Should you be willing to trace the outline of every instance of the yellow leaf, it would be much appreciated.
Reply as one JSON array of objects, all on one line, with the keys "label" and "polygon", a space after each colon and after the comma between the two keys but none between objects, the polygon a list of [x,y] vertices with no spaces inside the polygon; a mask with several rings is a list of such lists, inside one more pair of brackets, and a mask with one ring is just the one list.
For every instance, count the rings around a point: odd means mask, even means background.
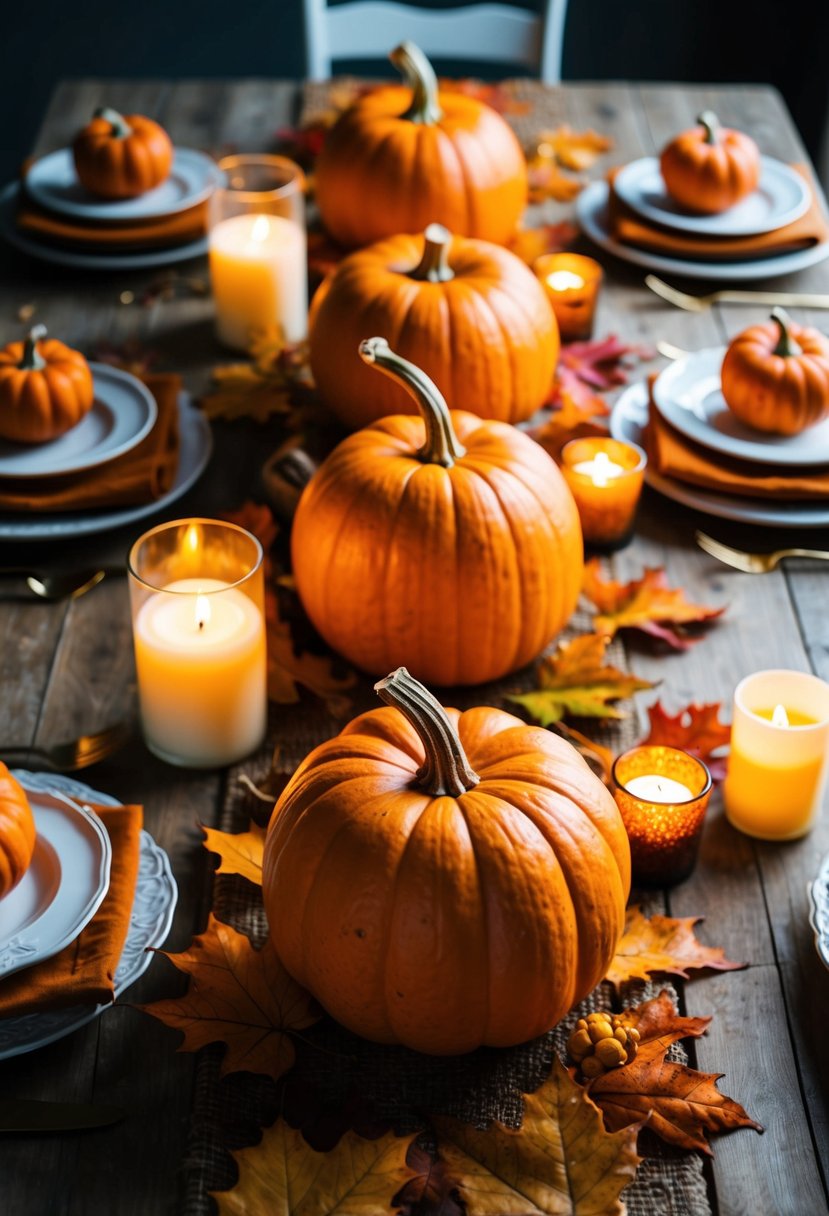
[{"label": "yellow leaf", "polygon": [[252,822],[249,831],[235,834],[208,828],[203,828],[205,835],[204,847],[220,856],[221,861],[216,873],[221,874],[238,874],[261,886],[262,880],[262,865],[266,830]]},{"label": "yellow leaf", "polygon": [[624,933],[619,943],[606,978],[616,986],[630,979],[649,979],[652,972],[665,972],[687,978],[689,970],[703,968],[730,970],[743,968],[747,964],[732,962],[726,958],[723,949],[705,946],[696,939],[692,928],[701,917],[673,918],[656,914],[648,920],[636,905],[628,908]]},{"label": "yellow leaf", "polygon": [[549,726],[568,714],[585,717],[620,718],[625,716],[608,702],[631,696],[634,692],[654,687],[652,683],[605,663],[604,658],[608,640],[596,633],[577,637],[569,642],[560,643],[554,655],[543,658],[538,665],[539,688],[532,692],[510,696],[509,700],[522,705],[542,726]]}]

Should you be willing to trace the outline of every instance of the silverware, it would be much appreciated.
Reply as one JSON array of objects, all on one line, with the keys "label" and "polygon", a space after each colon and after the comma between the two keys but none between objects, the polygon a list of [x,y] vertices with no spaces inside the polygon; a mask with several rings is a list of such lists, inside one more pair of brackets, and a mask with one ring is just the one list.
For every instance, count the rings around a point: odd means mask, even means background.
[{"label": "silverware", "polygon": [[829,309],[829,294],[814,294],[806,293],[745,291],[730,289],[718,290],[707,295],[697,296],[683,292],[673,287],[654,275],[645,276],[645,284],[657,295],[668,302],[687,311],[696,312],[706,312],[713,304],[740,304],[775,305],[822,309]]},{"label": "silverware", "polygon": [[691,353],[686,350],[664,340],[659,340],[656,344],[656,349],[662,356],[671,360],[675,360],[687,357]]},{"label": "silverware", "polygon": [[[6,764],[18,764],[33,767],[45,767],[56,772],[67,772],[86,768],[105,759],[123,746],[131,735],[130,725],[124,721],[92,735],[86,735],[73,740],[53,745],[46,748],[32,747],[5,747],[0,744],[0,756]],[[38,763],[32,765],[33,760]]]},{"label": "silverware", "polygon": [[0,1133],[36,1133],[86,1129],[107,1126],[121,1121],[127,1113],[123,1108],[88,1104],[45,1101],[29,1099],[0,1099]]},{"label": "silverware", "polygon": [[90,568],[51,574],[30,571],[25,568],[8,568],[0,569],[0,577],[13,577],[25,579],[29,588],[36,596],[49,601],[55,601],[67,598],[78,598],[99,584],[105,577],[121,573],[119,568]]},{"label": "silverware", "polygon": [[782,549],[768,554],[749,553],[732,548],[700,531],[696,531],[695,538],[697,545],[707,553],[727,565],[746,573],[757,574],[773,571],[784,558],[797,557],[829,561],[829,551],[812,550],[799,548]]}]

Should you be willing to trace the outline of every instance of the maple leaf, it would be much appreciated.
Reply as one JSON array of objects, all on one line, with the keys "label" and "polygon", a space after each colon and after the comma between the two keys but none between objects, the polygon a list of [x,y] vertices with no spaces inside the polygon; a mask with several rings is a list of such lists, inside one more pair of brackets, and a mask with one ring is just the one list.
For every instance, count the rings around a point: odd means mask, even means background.
[{"label": "maple leaf", "polygon": [[273,414],[287,415],[291,410],[293,389],[309,379],[307,343],[285,344],[277,327],[252,328],[249,337],[250,362],[215,367],[212,372],[215,389],[200,399],[201,408],[209,419],[222,418],[229,420],[247,417],[264,424]]},{"label": "maple leaf", "polygon": [[447,1170],[446,1163],[440,1157],[434,1158],[415,1142],[410,1149],[406,1160],[416,1173],[395,1197],[395,1203],[399,1211],[398,1216],[466,1216],[455,1195],[456,1183]]},{"label": "maple leaf", "polygon": [[298,684],[303,686],[321,698],[335,717],[346,717],[352,704],[346,693],[356,682],[356,674],[350,669],[337,670],[333,657],[316,654],[296,646],[289,621],[284,618],[280,610],[278,597],[274,595],[268,598],[266,609],[267,663],[268,671],[268,695],[270,700],[282,704],[293,704],[299,700]]},{"label": "maple leaf", "polygon": [[309,995],[288,975],[269,944],[256,951],[247,937],[210,915],[205,933],[196,937],[186,951],[176,954],[159,951],[191,979],[184,997],[159,1001],[140,1008],[185,1035],[179,1050],[195,1051],[212,1042],[224,1042],[227,1048],[221,1067],[221,1075],[240,1070],[265,1074],[277,1080],[294,1063],[294,1049],[289,1032],[306,1028],[320,1018]]},{"label": "maple leaf", "polygon": [[262,867],[266,829],[252,822],[248,831],[240,833],[227,833],[202,826],[205,837],[203,844],[210,852],[218,854],[221,860],[216,873],[241,875],[261,887],[262,879]]},{"label": "maple leaf", "polygon": [[637,691],[655,687],[651,683],[604,662],[608,639],[596,633],[579,636],[568,642],[560,642],[555,653],[542,659],[536,668],[540,687],[529,693],[510,695],[508,699],[523,706],[541,726],[549,726],[568,714],[577,716],[620,719],[626,715],[608,703],[630,696]]},{"label": "maple leaf", "polygon": [[629,368],[639,362],[652,359],[656,354],[650,347],[622,342],[615,334],[602,338],[564,344],[560,354],[561,367],[572,373],[575,378],[598,390],[607,390],[627,383]]},{"label": "maple leaf", "polygon": [[694,935],[693,926],[701,921],[703,917],[670,918],[656,913],[649,920],[635,904],[627,909],[625,929],[605,978],[617,986],[631,979],[649,979],[651,972],[663,972],[687,978],[690,970],[705,968],[720,970],[743,969],[748,964],[735,962],[727,959],[722,948],[708,947],[699,942]]},{"label": "maple leaf", "polygon": [[621,629],[636,629],[663,641],[674,650],[687,650],[699,639],[699,635],[688,633],[687,625],[702,626],[716,619],[725,611],[725,607],[715,608],[690,603],[681,588],[669,588],[664,568],[646,568],[641,578],[624,583],[603,579],[600,559],[593,558],[585,566],[583,589],[585,595],[598,611],[593,618],[594,627],[599,634],[611,638]]},{"label": "maple leaf", "polygon": [[711,1021],[711,1016],[697,1017],[685,1017],[678,1014],[667,990],[663,989],[658,996],[633,1007],[626,1008],[622,1014],[625,1024],[636,1028],[639,1032],[641,1045],[653,1039],[670,1037],[673,1042],[686,1037],[700,1037],[706,1030]]},{"label": "maple leaf", "polygon": [[548,199],[564,203],[573,201],[585,186],[586,182],[579,178],[564,173],[555,158],[541,154],[531,158],[527,163],[528,186],[528,202],[533,203],[540,203]]},{"label": "maple leaf", "polygon": [[395,1211],[393,1197],[414,1172],[406,1163],[406,1153],[415,1136],[397,1137],[390,1132],[375,1140],[365,1140],[349,1129],[332,1151],[318,1152],[310,1147],[297,1130],[280,1120],[264,1131],[259,1144],[233,1153],[239,1172],[238,1182],[231,1191],[211,1192],[218,1205],[219,1216],[363,1216],[391,1216]]},{"label": "maple leaf", "polygon": [[538,136],[538,143],[550,149],[558,162],[563,166],[577,172],[582,172],[590,168],[603,155],[613,148],[613,138],[604,136],[592,129],[577,132],[565,123],[554,129],[541,131]]},{"label": "maple leaf", "polygon": [[642,745],[665,745],[683,750],[700,759],[707,765],[714,781],[721,781],[726,777],[727,757],[712,754],[730,743],[731,726],[719,721],[720,703],[690,704],[673,716],[669,715],[659,701],[647,710],[651,726],[647,737],[642,740]]},{"label": "maple leaf", "polygon": [[562,221],[555,223],[550,223],[527,229],[519,229],[510,242],[510,250],[530,266],[540,256],[569,249],[580,235],[580,230],[577,225],[570,221]]},{"label": "maple leaf", "polygon": [[604,1128],[601,1114],[580,1085],[576,1084],[556,1057],[550,1076],[534,1094],[524,1096],[524,1115],[521,1129],[511,1130],[496,1122],[485,1132],[448,1118],[435,1119],[441,1157],[445,1160],[469,1216],[623,1216],[626,1208],[618,1195],[634,1179],[640,1159],[634,1150],[639,1124],[611,1133]]}]

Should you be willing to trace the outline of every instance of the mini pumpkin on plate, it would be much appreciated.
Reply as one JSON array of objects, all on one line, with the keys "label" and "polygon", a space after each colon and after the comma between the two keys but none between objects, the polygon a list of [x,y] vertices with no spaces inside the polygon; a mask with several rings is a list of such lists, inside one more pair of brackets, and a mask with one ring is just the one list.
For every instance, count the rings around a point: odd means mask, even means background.
[{"label": "mini pumpkin on plate", "polygon": [[28,869],[33,856],[36,839],[36,827],[26,793],[4,764],[0,761],[0,900],[11,891],[20,881]]},{"label": "mini pumpkin on plate", "polygon": [[153,120],[138,114],[122,115],[114,109],[105,107],[96,110],[93,119],[76,137],[73,146],[74,163],[79,180],[86,190],[101,198],[113,200],[134,198],[161,185],[169,175],[173,159],[173,145],[165,130]]},{"label": "mini pumpkin on plate", "polygon": [[0,438],[24,444],[45,442],[56,438],[77,424],[90,410],[94,402],[94,386],[92,373],[84,356],[56,339],[44,340],[47,331],[44,325],[33,327],[26,340],[9,343],[0,353]]},{"label": "mini pumpkin on plate", "polygon": [[747,135],[734,129],[722,127],[713,111],[704,111],[697,119],[699,126],[680,134],[665,147],[660,157],[660,170],[668,193],[677,203],[691,211],[706,214],[718,214],[733,206],[757,188],[760,176],[760,157],[756,143]]}]

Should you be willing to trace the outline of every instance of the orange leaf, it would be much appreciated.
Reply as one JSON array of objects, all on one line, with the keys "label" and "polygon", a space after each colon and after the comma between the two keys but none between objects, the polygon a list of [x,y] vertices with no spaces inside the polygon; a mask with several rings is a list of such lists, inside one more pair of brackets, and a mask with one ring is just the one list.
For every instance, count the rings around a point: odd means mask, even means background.
[{"label": "orange leaf", "polygon": [[309,995],[288,975],[269,944],[256,951],[247,937],[210,915],[206,932],[195,938],[188,949],[178,955],[159,951],[191,979],[187,992],[182,998],[159,1001],[141,1008],[185,1035],[180,1050],[195,1051],[212,1042],[224,1042],[227,1048],[221,1070],[222,1075],[241,1070],[266,1074],[277,1080],[294,1063],[294,1049],[289,1032],[308,1027],[319,1019]]},{"label": "orange leaf", "polygon": [[584,131],[575,131],[566,123],[552,130],[546,130],[539,133],[538,138],[539,145],[551,149],[552,153],[561,165],[574,171],[582,172],[590,168],[603,155],[613,148],[613,140],[591,129]]},{"label": "orange leaf", "polygon": [[667,990],[663,989],[658,996],[623,1011],[623,1016],[626,1024],[636,1028],[640,1035],[640,1045],[653,1039],[670,1037],[673,1042],[686,1037],[700,1037],[705,1031],[711,1021],[711,1017],[685,1017],[678,1014]]},{"label": "orange leaf", "polygon": [[600,559],[593,558],[586,564],[583,587],[585,595],[598,610],[593,619],[594,627],[599,634],[612,638],[619,629],[633,628],[664,641],[673,649],[686,650],[699,638],[687,632],[687,625],[703,625],[719,617],[726,609],[697,605],[687,601],[683,589],[669,588],[663,568],[646,568],[641,578],[624,583],[603,579]]},{"label": "orange leaf", "polygon": [[346,693],[356,682],[356,674],[348,668],[339,673],[335,668],[335,660],[326,655],[318,655],[298,648],[294,643],[289,623],[281,617],[277,598],[273,596],[266,622],[267,634],[268,691],[270,700],[283,704],[296,703],[299,699],[298,685],[302,685],[322,699],[335,717],[348,716],[352,702]]},{"label": "orange leaf", "polygon": [[638,906],[628,907],[625,929],[606,977],[615,986],[632,979],[648,979],[652,972],[663,972],[687,978],[691,969],[711,968],[717,970],[743,969],[748,964],[733,962],[724,957],[724,949],[704,946],[695,937],[693,928],[703,917],[672,918],[656,914],[649,919],[645,917]]},{"label": "orange leaf", "polygon": [[531,158],[528,164],[528,198],[530,203],[539,203],[549,199],[563,203],[570,202],[577,197],[586,184],[583,180],[564,173],[554,158],[542,156]]},{"label": "orange leaf", "polygon": [[681,749],[705,761],[715,780],[724,780],[728,758],[721,756],[714,757],[712,753],[730,744],[731,726],[719,721],[720,703],[690,704],[671,717],[658,702],[647,709],[651,729],[642,744],[663,745]]},{"label": "orange leaf", "polygon": [[539,257],[545,254],[566,250],[572,246],[580,234],[579,227],[570,221],[561,221],[557,223],[542,225],[536,228],[520,229],[510,243],[510,248],[517,256],[530,265]]},{"label": "orange leaf", "polygon": [[249,831],[240,833],[227,833],[214,829],[202,827],[205,836],[204,847],[211,852],[218,854],[221,860],[216,874],[237,874],[260,886],[262,881],[262,867],[266,829],[252,822]]}]

